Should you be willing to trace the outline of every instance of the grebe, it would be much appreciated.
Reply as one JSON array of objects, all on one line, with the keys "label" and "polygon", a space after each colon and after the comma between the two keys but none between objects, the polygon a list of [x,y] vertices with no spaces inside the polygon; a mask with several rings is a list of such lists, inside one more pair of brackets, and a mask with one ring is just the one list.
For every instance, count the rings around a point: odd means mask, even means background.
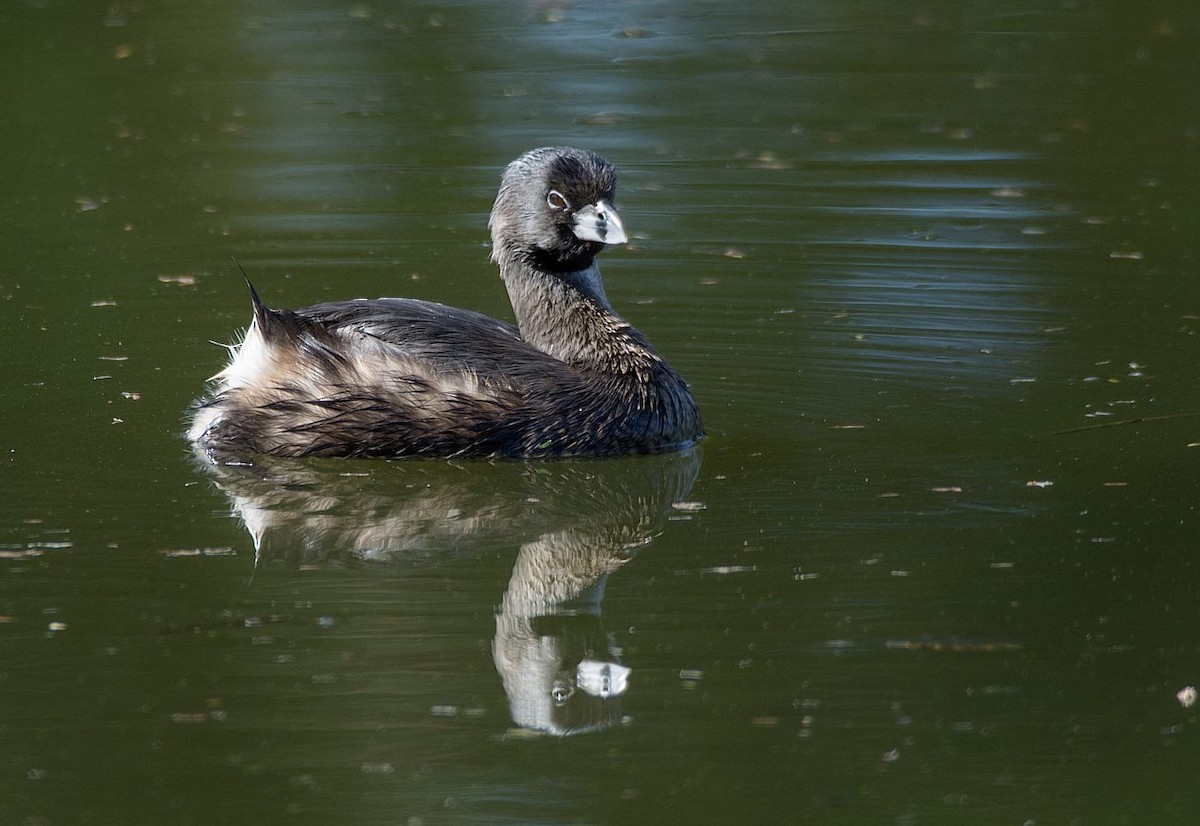
[{"label": "grebe", "polygon": [[493,259],[507,288],[517,327],[476,312],[421,300],[390,298],[325,303],[297,310],[266,308],[251,285],[253,319],[242,341],[231,347],[231,362],[212,379],[212,393],[194,405],[188,438],[214,463],[258,453],[286,456],[573,457],[652,453],[684,448],[702,437],[701,415],[687,385],[641,334],[613,310],[605,295],[595,257],[606,246],[628,240],[614,205],[615,169],[590,151],[559,147],[529,150],[506,167],[489,220]]}]

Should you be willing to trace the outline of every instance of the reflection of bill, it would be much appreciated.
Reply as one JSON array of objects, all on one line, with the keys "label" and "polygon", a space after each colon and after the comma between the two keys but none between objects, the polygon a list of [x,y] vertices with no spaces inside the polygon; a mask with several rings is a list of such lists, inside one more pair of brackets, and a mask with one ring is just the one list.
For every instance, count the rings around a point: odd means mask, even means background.
[{"label": "reflection of bill", "polygon": [[600,662],[584,660],[579,663],[576,673],[578,686],[589,695],[603,699],[621,694],[625,691],[631,669],[616,663]]},{"label": "reflection of bill", "polygon": [[259,560],[298,564],[348,558],[432,565],[510,540],[520,548],[497,612],[492,655],[517,729],[563,736],[610,728],[624,717],[620,699],[630,685],[631,668],[622,663],[617,643],[602,627],[600,607],[608,575],[627,562],[663,529],[673,504],[686,498],[697,476],[701,460],[695,449],[683,453],[615,460],[485,464],[397,463],[363,465],[373,473],[345,475],[346,464],[269,459],[253,465],[217,466],[201,462],[227,496],[253,538]]}]

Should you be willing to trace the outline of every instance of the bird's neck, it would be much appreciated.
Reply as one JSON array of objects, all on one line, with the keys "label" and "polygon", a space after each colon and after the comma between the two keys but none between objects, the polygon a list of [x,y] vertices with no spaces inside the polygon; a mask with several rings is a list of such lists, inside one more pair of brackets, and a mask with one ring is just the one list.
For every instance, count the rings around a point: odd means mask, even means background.
[{"label": "bird's neck", "polygon": [[601,283],[599,270],[594,261],[586,268],[575,272],[549,273],[516,256],[505,256],[499,263],[522,337],[526,342],[556,359],[578,367],[623,372],[630,358],[657,360],[657,356],[640,333],[614,312],[606,297]]}]

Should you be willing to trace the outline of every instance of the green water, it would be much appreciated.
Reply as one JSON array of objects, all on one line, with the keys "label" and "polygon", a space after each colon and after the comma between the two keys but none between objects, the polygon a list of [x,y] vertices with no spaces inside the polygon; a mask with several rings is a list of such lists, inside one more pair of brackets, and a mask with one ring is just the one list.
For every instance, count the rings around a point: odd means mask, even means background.
[{"label": "green water", "polygon": [[[1019,3],[263,3],[12,2],[0,9],[0,361],[6,381],[0,409],[0,823],[628,824],[633,823],[1191,823],[1200,800],[1198,715],[1176,693],[1200,682],[1197,507],[1200,502],[1200,138],[1198,16],[1191,4]],[[502,165],[527,148],[561,142],[598,150],[620,169],[619,207],[634,242],[601,258],[609,298],[690,380],[711,434],[694,454],[633,460],[559,463],[299,462],[217,473],[196,464],[181,437],[184,413],[250,313],[234,256],[270,303],[287,307],[357,296],[408,295],[510,316],[487,255],[485,222]]]}]

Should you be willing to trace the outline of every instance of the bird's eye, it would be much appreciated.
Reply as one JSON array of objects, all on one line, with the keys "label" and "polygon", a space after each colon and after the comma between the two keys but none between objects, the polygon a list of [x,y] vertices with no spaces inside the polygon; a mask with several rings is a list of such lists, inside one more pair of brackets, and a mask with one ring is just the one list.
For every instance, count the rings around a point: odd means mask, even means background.
[{"label": "bird's eye", "polygon": [[561,193],[556,190],[550,190],[546,197],[547,203],[553,210],[564,210],[569,208],[569,202]]}]

